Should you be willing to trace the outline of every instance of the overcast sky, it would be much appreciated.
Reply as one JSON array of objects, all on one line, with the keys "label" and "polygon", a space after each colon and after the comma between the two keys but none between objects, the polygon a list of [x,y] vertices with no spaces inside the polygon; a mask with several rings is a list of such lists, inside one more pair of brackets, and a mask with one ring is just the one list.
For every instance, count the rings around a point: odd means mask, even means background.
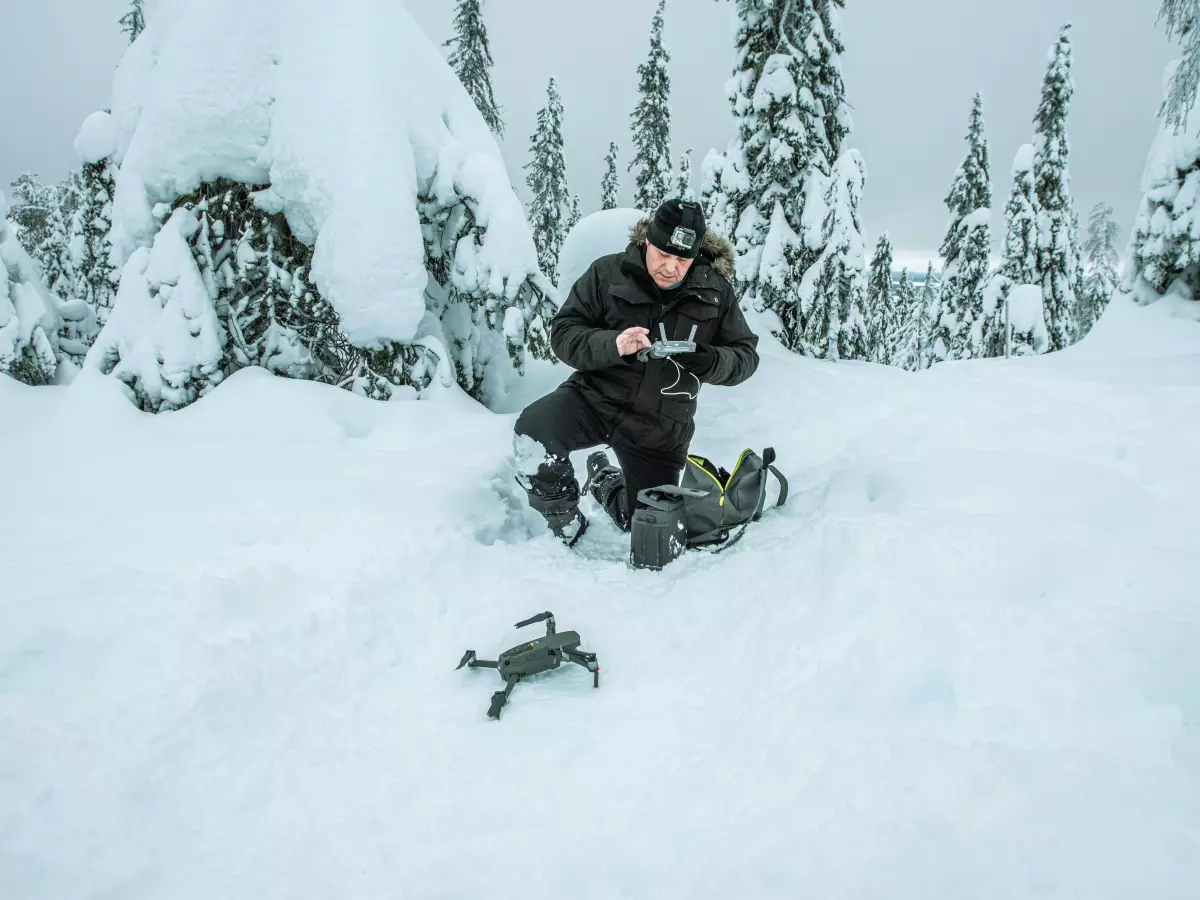
[{"label": "overcast sky", "polygon": [[[869,169],[861,217],[870,242],[887,229],[903,261],[918,267],[940,247],[948,215],[942,201],[966,148],[964,137],[973,93],[982,91],[993,170],[994,232],[1001,230],[1011,162],[1020,144],[1029,142],[1047,55],[1063,22],[1073,22],[1076,92],[1069,120],[1073,189],[1082,221],[1099,199],[1113,204],[1124,237],[1138,205],[1140,172],[1154,131],[1163,69],[1173,50],[1154,21],[1161,0],[849,0],[843,14],[844,74],[856,126],[847,144],[862,151]],[[564,103],[568,179],[588,212],[598,207],[604,156],[610,139],[621,145],[623,203],[631,200],[629,114],[635,102],[636,67],[646,55],[654,0],[483,0],[495,62],[494,85],[509,130],[503,148],[515,186],[525,196],[523,165],[548,77],[557,76]],[[0,53],[0,121],[0,182],[7,186],[25,168],[59,180],[75,162],[71,143],[84,116],[109,104],[113,70],[126,43],[116,24],[129,0],[5,0],[5,47]],[[710,147],[725,148],[733,128],[723,88],[732,68],[732,4],[724,0],[673,0],[666,15],[666,43],[671,52],[673,153],[692,147],[698,189],[700,161]],[[432,40],[439,44],[450,35],[455,0],[421,0],[406,4]]]}]

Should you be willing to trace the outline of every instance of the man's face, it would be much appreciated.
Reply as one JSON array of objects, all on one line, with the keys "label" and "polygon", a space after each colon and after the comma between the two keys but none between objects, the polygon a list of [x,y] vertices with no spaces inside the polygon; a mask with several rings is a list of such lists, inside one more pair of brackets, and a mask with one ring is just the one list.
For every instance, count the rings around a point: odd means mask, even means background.
[{"label": "man's face", "polygon": [[648,271],[659,288],[671,288],[682,281],[694,260],[690,258],[680,257],[664,252],[647,242],[646,247],[646,262]]}]

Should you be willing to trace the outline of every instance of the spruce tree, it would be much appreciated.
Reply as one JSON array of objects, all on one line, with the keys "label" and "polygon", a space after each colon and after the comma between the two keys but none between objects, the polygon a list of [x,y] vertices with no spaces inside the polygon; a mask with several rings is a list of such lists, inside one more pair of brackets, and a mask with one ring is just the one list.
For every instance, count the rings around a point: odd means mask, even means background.
[{"label": "spruce tree", "polygon": [[1089,229],[1085,249],[1085,278],[1080,307],[1079,326],[1080,338],[1088,333],[1103,312],[1117,287],[1120,258],[1116,246],[1121,228],[1112,220],[1113,209],[1108,203],[1100,202],[1094,206],[1089,219]]},{"label": "spruce tree", "polygon": [[563,108],[555,79],[551,76],[547,91],[547,105],[538,111],[536,132],[531,139],[531,161],[524,167],[529,170],[526,181],[533,195],[529,208],[530,220],[541,269],[548,278],[557,277],[558,255],[565,236],[565,226],[569,216],[568,194],[562,134]]},{"label": "spruce tree", "polygon": [[691,155],[694,149],[689,147],[685,153],[681,155],[678,169],[675,176],[675,189],[672,196],[687,201],[695,201],[696,197],[692,184],[692,174]]},{"label": "spruce tree", "polygon": [[619,183],[616,163],[618,148],[616,142],[610,142],[608,153],[605,158],[606,170],[601,186],[602,196],[601,209],[605,210],[617,208],[619,204]]},{"label": "spruce tree", "polygon": [[115,165],[108,159],[95,163],[85,163],[82,170],[83,174],[80,206],[73,220],[71,239],[72,248],[76,252],[75,269],[76,279],[74,294],[91,308],[101,323],[106,322],[112,307],[117,287],[117,272],[111,260],[111,246],[108,238],[112,223],[115,182]]},{"label": "spruce tree", "polygon": [[944,267],[938,319],[933,341],[934,352],[939,359],[966,359],[982,355],[983,294],[989,266],[991,243],[989,222],[991,201],[990,167],[981,94],[975,94],[967,135],[968,153],[955,174],[950,191],[945,199],[951,218],[941,249]]},{"label": "spruce tree", "polygon": [[887,348],[887,362],[892,365],[903,365],[902,353],[907,324],[916,304],[916,292],[907,268],[905,266],[893,286],[893,298],[891,322],[891,341]]},{"label": "spruce tree", "polygon": [[1164,21],[1168,38],[1180,41],[1184,55],[1170,75],[1168,93],[1160,110],[1160,117],[1177,131],[1187,126],[1188,117],[1195,104],[1200,88],[1200,0],[1162,0],[1158,20]]},{"label": "spruce tree", "polygon": [[632,136],[635,152],[627,170],[636,170],[635,180],[634,207],[646,211],[653,211],[666,199],[671,188],[670,131],[670,81],[667,69],[671,56],[663,44],[664,15],[666,0],[660,0],[652,25],[649,56],[637,69],[639,80],[639,100],[632,114]]},{"label": "spruce tree", "polygon": [[[870,358],[869,340],[864,312],[867,293],[867,271],[858,210],[865,176],[865,166],[857,150],[849,150],[841,157],[834,169],[825,201],[827,211],[823,230],[824,252],[806,274],[800,290],[807,302],[803,304],[804,328],[801,346],[806,354],[831,360],[846,359],[866,360]],[[777,203],[770,234],[780,234],[785,232],[782,204]],[[764,250],[764,262],[775,254],[775,248],[769,243]],[[797,321],[784,319],[784,328],[794,327]],[[787,314],[796,311],[793,305],[784,309]]]},{"label": "spruce tree", "polygon": [[131,8],[119,21],[122,33],[127,34],[131,45],[139,37],[145,27],[145,19],[143,10],[144,0],[131,0]]},{"label": "spruce tree", "polygon": [[706,155],[701,168],[701,191],[700,200],[704,213],[707,227],[728,240],[733,238],[734,202],[731,198],[726,182],[727,162],[725,155],[713,149]]},{"label": "spruce tree", "polygon": [[55,205],[54,189],[42,184],[35,173],[25,171],[11,185],[11,204],[6,218],[15,225],[14,234],[30,257],[41,264],[38,254],[46,241],[51,225],[52,211]]},{"label": "spruce tree", "polygon": [[43,282],[49,291],[64,302],[74,298],[75,272],[69,249],[70,240],[68,226],[64,218],[62,205],[56,201],[51,205],[45,238],[37,253],[42,268]]},{"label": "spruce tree", "polygon": [[[919,371],[929,367],[933,361],[932,342],[938,308],[938,301],[934,291],[932,263],[929,263],[921,290],[915,293],[915,297],[908,310],[893,363],[911,371]],[[913,291],[911,284],[907,290]],[[907,269],[904,276],[907,281]]]},{"label": "spruce tree", "polygon": [[573,194],[571,203],[566,222],[564,232],[564,236],[570,232],[581,219],[580,198],[578,194]]},{"label": "spruce tree", "polygon": [[1005,208],[1006,228],[1000,268],[990,278],[985,294],[985,306],[984,355],[993,357],[1004,356],[1007,340],[1005,320],[1005,306],[1009,293],[1014,286],[1025,284],[1040,284],[1037,271],[1037,201],[1033,175],[1034,147],[1028,144],[1019,149],[1012,164],[1010,193]]},{"label": "spruce tree", "polygon": [[1072,50],[1069,23],[1062,30],[1051,56],[1043,83],[1041,99],[1035,118],[1033,176],[1038,215],[1037,254],[1037,276],[1043,290],[1043,301],[1050,350],[1060,350],[1069,344],[1076,312],[1075,282],[1078,276],[1076,261],[1073,257],[1072,225],[1074,212],[1070,189],[1069,150],[1066,122],[1074,86],[1071,76]]},{"label": "spruce tree", "polygon": [[455,36],[447,41],[444,46],[453,48],[448,57],[448,62],[474,102],[488,127],[498,136],[503,136],[504,128],[501,112],[495,101],[490,71],[494,64],[481,8],[481,0],[457,0],[457,9],[454,21]]},{"label": "spruce tree", "polygon": [[[841,191],[844,200],[846,180],[832,177],[851,124],[840,69],[841,42],[835,15],[844,0],[801,0],[783,5],[770,0],[738,0],[734,75],[728,87],[736,125],[735,137],[725,155],[722,182],[737,253],[736,288],[743,305],[775,311],[782,326],[777,338],[792,350],[824,356],[834,354],[829,336],[814,341],[830,320],[830,309],[839,308],[846,292],[829,296],[827,242],[831,234],[828,196]],[[843,170],[843,177],[857,166],[862,174],[860,157]],[[843,226],[856,219],[856,214],[839,218]]]},{"label": "spruce tree", "polygon": [[895,339],[894,324],[896,298],[893,294],[892,270],[893,262],[893,248],[889,237],[886,231],[877,242],[871,264],[866,303],[866,318],[871,361],[885,364],[890,362],[892,344]]}]

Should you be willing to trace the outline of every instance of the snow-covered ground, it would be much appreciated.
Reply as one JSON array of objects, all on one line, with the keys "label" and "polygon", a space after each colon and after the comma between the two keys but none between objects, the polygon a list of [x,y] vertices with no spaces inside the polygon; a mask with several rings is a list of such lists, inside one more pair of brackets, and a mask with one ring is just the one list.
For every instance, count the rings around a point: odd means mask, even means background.
[{"label": "snow-covered ground", "polygon": [[[1200,867],[1200,329],[1166,304],[1136,310],[1119,300],[1087,341],[1053,357],[944,365],[922,374],[799,359],[765,342],[763,368],[742,388],[705,390],[694,449],[729,464],[743,446],[775,445],[794,497],[725,555],[690,555],[660,574],[627,569],[614,531],[598,525],[576,556],[545,533],[530,538],[504,469],[513,417],[463,401],[373,403],[332,388],[243,370],[189,409],[152,418],[133,409],[113,381],[85,371],[71,388],[30,389],[1,378],[0,597],[0,896],[15,898],[461,898],[466,897],[1195,898]],[[601,689],[577,666],[519,685],[500,723],[484,714],[500,680],[490,670],[453,670],[467,647],[488,658],[519,640],[513,622],[549,608],[600,657]],[[527,381],[531,397],[567,374],[546,366]]]}]

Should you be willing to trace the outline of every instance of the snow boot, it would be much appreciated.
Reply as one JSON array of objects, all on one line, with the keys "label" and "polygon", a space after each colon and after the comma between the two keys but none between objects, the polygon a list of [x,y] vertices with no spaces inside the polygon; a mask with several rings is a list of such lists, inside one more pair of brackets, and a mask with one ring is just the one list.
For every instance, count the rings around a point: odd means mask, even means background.
[{"label": "snow boot", "polygon": [[587,462],[588,478],[585,489],[610,516],[622,531],[630,531],[630,517],[623,501],[626,487],[624,474],[621,469],[611,464],[606,454],[602,451],[596,451],[589,456]]},{"label": "snow boot", "polygon": [[529,496],[530,505],[545,518],[552,532],[569,547],[574,547],[584,533],[588,525],[588,520],[578,508],[578,489],[571,489],[558,494],[543,496],[531,490]]}]

